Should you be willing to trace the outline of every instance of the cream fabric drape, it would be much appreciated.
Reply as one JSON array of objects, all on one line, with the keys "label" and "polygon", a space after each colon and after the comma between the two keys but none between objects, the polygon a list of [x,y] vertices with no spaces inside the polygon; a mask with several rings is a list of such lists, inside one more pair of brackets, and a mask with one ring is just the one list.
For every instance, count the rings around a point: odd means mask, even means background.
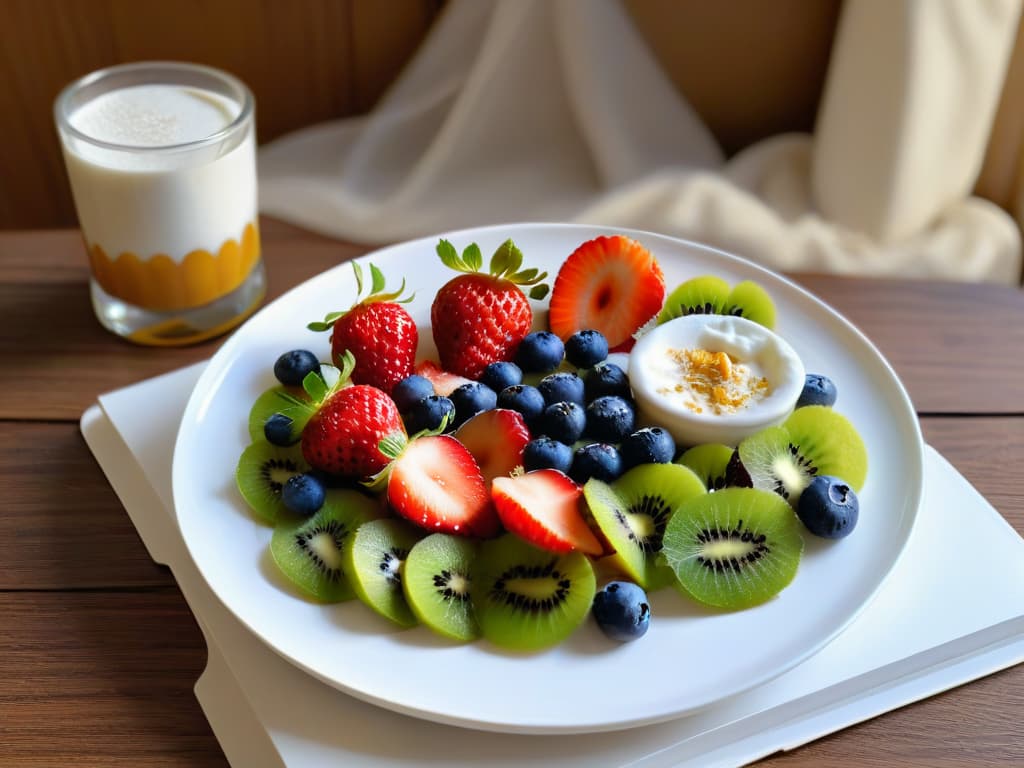
[{"label": "cream fabric drape", "polygon": [[1022,0],[846,0],[814,135],[780,135],[754,145],[726,161],[709,131],[665,76],[618,0],[452,0],[422,48],[370,115],[311,127],[268,144],[259,155],[261,210],[339,238],[381,243],[468,226],[515,221],[579,221],[653,230],[708,243],[778,269],[1015,282],[1020,274],[1021,248],[1018,226],[1001,209],[968,194],[980,166],[1014,36]]}]

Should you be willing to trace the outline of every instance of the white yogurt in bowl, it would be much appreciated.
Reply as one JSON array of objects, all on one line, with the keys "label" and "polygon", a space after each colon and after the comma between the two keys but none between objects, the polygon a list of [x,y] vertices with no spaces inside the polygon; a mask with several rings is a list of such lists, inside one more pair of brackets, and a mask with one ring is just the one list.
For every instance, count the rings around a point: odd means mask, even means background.
[{"label": "white yogurt in bowl", "polygon": [[798,355],[784,339],[761,325],[740,317],[717,315],[690,315],[674,319],[655,328],[640,338],[630,355],[628,370],[640,420],[644,423],[666,427],[681,448],[711,442],[734,445],[750,434],[785,420],[793,410],[805,382],[805,369]]}]

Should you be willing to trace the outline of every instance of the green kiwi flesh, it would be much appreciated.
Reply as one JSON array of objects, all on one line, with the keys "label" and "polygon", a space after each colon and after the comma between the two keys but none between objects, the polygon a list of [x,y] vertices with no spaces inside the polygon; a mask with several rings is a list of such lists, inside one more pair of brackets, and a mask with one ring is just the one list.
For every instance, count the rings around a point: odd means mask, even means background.
[{"label": "green kiwi flesh", "polygon": [[419,530],[401,520],[394,518],[384,518],[364,523],[344,541],[342,564],[345,575],[360,600],[380,615],[403,627],[411,627],[418,623],[405,598],[402,584],[405,559],[422,534]]},{"label": "green kiwi flesh", "polygon": [[589,558],[578,552],[558,554],[536,548],[511,533],[483,542],[472,572],[471,596],[482,636],[495,645],[514,650],[535,651],[555,645],[568,637],[588,616],[596,589],[596,579]]},{"label": "green kiwi flesh", "polygon": [[734,286],[726,301],[725,314],[740,316],[757,323],[769,329],[774,328],[776,317],[775,305],[766,290],[756,282],[749,280],[745,280]]},{"label": "green kiwi flesh", "polygon": [[303,457],[299,446],[279,447],[261,439],[249,445],[241,454],[236,471],[236,484],[244,500],[261,521],[274,525],[283,520],[295,519],[295,515],[287,510],[281,498],[281,490],[290,477],[308,472],[310,467]]},{"label": "green kiwi flesh", "polygon": [[707,443],[695,446],[687,450],[677,459],[678,463],[691,469],[701,480],[709,491],[720,490],[728,485],[727,470],[734,451],[732,447],[723,444]]},{"label": "green kiwi flesh", "polygon": [[701,603],[720,608],[735,610],[752,607],[770,599],[791,583],[797,571],[804,545],[800,530],[801,524],[787,503],[778,495],[767,491],[744,488],[727,488],[716,492],[696,497],[683,504],[670,519],[663,540],[663,557],[685,592]]},{"label": "green kiwi flesh", "polygon": [[727,281],[715,276],[708,275],[690,279],[677,286],[666,298],[662,309],[656,318],[659,325],[678,317],[693,314],[722,314],[726,308],[731,289]]},{"label": "green kiwi flesh", "polygon": [[633,468],[610,484],[592,478],[584,486],[584,494],[592,517],[614,552],[605,564],[616,568],[628,576],[644,589],[654,590],[672,583],[672,573],[657,560],[665,528],[675,509],[689,499],[706,493],[704,484],[694,472],[680,464],[644,464]]},{"label": "green kiwi flesh", "polygon": [[859,493],[866,478],[868,459],[863,441],[848,419],[826,406],[807,406],[796,410],[782,425],[760,431],[740,442],[738,449],[740,459],[751,480],[753,487],[777,493],[795,507],[802,492],[816,475],[830,475],[840,478]]},{"label": "green kiwi flesh", "polygon": [[308,402],[310,397],[299,387],[289,387],[281,385],[267,390],[258,397],[251,408],[248,419],[248,430],[251,441],[265,440],[264,423],[275,414],[280,413],[292,419],[293,425],[292,430],[295,442],[300,439],[302,428],[308,420],[311,412],[309,408],[300,407],[288,398],[294,398],[302,402]]},{"label": "green kiwi flesh", "polygon": [[480,633],[470,595],[471,567],[476,556],[477,542],[466,538],[436,532],[417,542],[407,555],[402,575],[402,583],[406,601],[420,622],[441,635],[457,641],[468,641],[478,638]]},{"label": "green kiwi flesh", "polygon": [[282,573],[305,594],[320,602],[332,603],[351,599],[356,595],[343,572],[342,555],[344,542],[361,524],[380,516],[380,508],[377,502],[357,491],[341,489],[329,489],[322,507],[311,517],[300,522],[282,522],[277,525],[271,538],[270,551],[273,559]]}]

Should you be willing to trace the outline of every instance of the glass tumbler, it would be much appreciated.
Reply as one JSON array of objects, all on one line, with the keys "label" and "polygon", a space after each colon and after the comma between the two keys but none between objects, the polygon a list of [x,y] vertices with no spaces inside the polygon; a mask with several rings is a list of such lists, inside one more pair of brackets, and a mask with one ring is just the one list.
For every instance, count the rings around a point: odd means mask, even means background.
[{"label": "glass tumbler", "polygon": [[236,77],[213,68],[181,62],[139,62],[96,71],[68,85],[56,98],[54,112],[68,176],[91,268],[90,293],[96,314],[102,326],[129,340],[148,345],[185,345],[219,335],[239,323],[258,306],[265,294],[266,279],[261,258],[257,216],[254,103],[251,91]]}]

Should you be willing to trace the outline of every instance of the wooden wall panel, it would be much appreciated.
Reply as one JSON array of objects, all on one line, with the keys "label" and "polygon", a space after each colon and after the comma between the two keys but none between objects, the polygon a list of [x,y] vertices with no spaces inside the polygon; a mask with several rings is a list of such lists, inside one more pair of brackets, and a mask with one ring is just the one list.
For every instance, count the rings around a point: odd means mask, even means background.
[{"label": "wooden wall panel", "polygon": [[95,69],[123,62],[150,59],[190,60],[229,70],[245,81],[257,96],[257,137],[263,142],[302,126],[367,110],[415,50],[440,11],[440,0],[176,0],[172,3],[131,0],[0,0],[0,183],[0,229],[75,226],[76,220],[52,118],[52,103],[59,90],[70,81]]}]

